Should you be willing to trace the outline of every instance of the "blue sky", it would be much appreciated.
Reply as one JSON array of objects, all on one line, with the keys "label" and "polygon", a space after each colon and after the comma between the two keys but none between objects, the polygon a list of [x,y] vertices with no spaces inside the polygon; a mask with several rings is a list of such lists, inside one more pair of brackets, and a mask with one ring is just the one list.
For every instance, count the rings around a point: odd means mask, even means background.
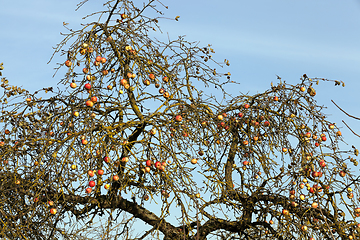
[{"label": "blue sky", "polygon": [[[326,106],[330,104],[329,98],[333,98],[348,110],[355,114],[357,113],[357,101],[355,97],[360,84],[356,77],[360,75],[360,0],[339,1],[335,0],[302,1],[268,0],[248,1],[239,0],[207,1],[181,0],[183,1],[162,1],[169,6],[168,10],[164,9],[165,16],[171,18],[180,15],[180,21],[161,20],[160,24],[164,33],[169,33],[170,37],[175,38],[180,35],[186,35],[188,40],[197,41],[204,45],[211,43],[217,53],[213,56],[222,62],[224,58],[230,59],[231,66],[224,71],[231,71],[233,79],[241,83],[239,91],[254,93],[265,90],[277,75],[294,84],[304,72],[309,76],[343,80],[346,84],[346,89],[335,88],[330,84],[321,84],[318,91],[319,97]],[[75,11],[77,1],[70,0],[58,1],[35,0],[31,1],[3,1],[0,11],[0,19],[2,32],[0,42],[1,62],[5,63],[5,74],[13,84],[18,84],[33,90],[48,85],[54,85],[61,77],[61,73],[52,79],[56,62],[64,62],[60,56],[48,65],[47,63],[52,53],[52,47],[62,39],[60,32],[65,32],[61,22],[68,22],[71,28],[78,29],[82,17],[101,6],[98,1],[90,0],[80,11]],[[322,96],[322,88],[326,96]]]},{"label": "blue sky", "polygon": [[[350,113],[360,117],[358,93],[360,86],[360,0],[305,0],[299,1],[277,0],[258,0],[254,1],[234,0],[209,0],[205,1],[195,0],[181,0],[175,1],[163,0],[164,5],[170,6],[168,10],[163,9],[166,17],[173,18],[179,14],[180,21],[160,20],[164,38],[168,32],[172,39],[185,34],[188,41],[198,41],[203,45],[212,44],[216,52],[213,57],[221,62],[226,58],[230,60],[231,66],[223,70],[232,72],[232,80],[240,83],[236,89],[231,89],[232,93],[244,92],[257,93],[269,88],[271,82],[276,82],[276,75],[290,83],[297,83],[304,72],[310,77],[320,77],[345,81],[346,87],[334,87],[332,83],[321,83],[316,87],[318,103],[328,106],[326,110],[331,120],[343,127],[342,132],[348,143],[360,147],[359,140],[340,122],[343,118],[360,135],[360,122],[350,119],[334,107],[330,100],[334,100]],[[59,74],[52,78],[57,62],[64,62],[66,58],[58,56],[51,63],[47,64],[53,52],[52,48],[63,39],[59,32],[66,32],[62,25],[65,20],[70,28],[78,29],[82,17],[101,8],[100,1],[90,0],[80,11],[75,11],[77,1],[73,0],[52,1],[46,0],[18,1],[2,1],[0,9],[0,62],[4,62],[3,75],[9,79],[10,83],[33,91],[45,87],[54,86],[64,76]]]}]

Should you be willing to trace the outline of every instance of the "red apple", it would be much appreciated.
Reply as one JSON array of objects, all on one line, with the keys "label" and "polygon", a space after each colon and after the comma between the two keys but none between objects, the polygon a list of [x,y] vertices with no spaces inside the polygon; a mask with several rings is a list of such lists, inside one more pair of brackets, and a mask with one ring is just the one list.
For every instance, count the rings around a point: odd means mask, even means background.
[{"label": "red apple", "polygon": [[85,104],[87,105],[85,106],[92,107],[93,107],[94,104],[95,103],[90,100],[87,100]]},{"label": "red apple", "polygon": [[181,122],[182,120],[182,116],[181,115],[177,115],[175,118],[175,119],[177,122]]},{"label": "red apple", "polygon": [[279,99],[276,95],[274,98],[274,101],[278,101]]},{"label": "red apple", "polygon": [[246,161],[243,162],[243,166],[244,164],[245,166],[249,164],[249,161],[244,160]]},{"label": "red apple", "polygon": [[102,57],[100,61],[103,65],[106,61],[106,58]]},{"label": "red apple", "polygon": [[68,67],[69,67],[73,64],[72,63],[70,60],[66,60],[68,61],[65,61],[65,65]]},{"label": "red apple", "polygon": [[314,171],[313,173],[312,171],[312,177],[315,177],[313,178],[318,177],[319,177],[319,172]]},{"label": "red apple", "polygon": [[166,84],[169,80],[167,76],[164,76],[163,79],[163,80]]},{"label": "red apple", "polygon": [[83,68],[83,73],[86,74],[89,72],[89,69],[85,68]]},{"label": "red apple", "polygon": [[71,88],[76,88],[77,87],[76,83],[72,82],[70,85]]},{"label": "red apple", "polygon": [[104,174],[104,170],[100,169],[99,168],[98,173],[99,175],[103,175]]},{"label": "red apple", "polygon": [[320,167],[324,168],[326,165],[326,164],[325,160],[321,159],[319,162]]},{"label": "red apple", "polygon": [[341,177],[345,177],[346,173],[344,171],[340,171],[339,173]]},{"label": "red apple", "polygon": [[118,181],[119,180],[119,176],[118,175],[114,175],[113,178],[114,181]]},{"label": "red apple", "polygon": [[109,189],[110,188],[110,184],[105,184],[104,187],[105,189]]},{"label": "red apple", "polygon": [[51,208],[50,211],[51,214],[55,215],[57,212],[56,208]]},{"label": "red apple", "polygon": [[195,158],[194,157],[191,161],[192,164],[196,164],[198,160]]},{"label": "red apple", "polygon": [[267,121],[265,121],[264,124],[264,126],[270,126],[270,123]]},{"label": "red apple", "polygon": [[96,103],[98,100],[96,96],[93,96],[89,99],[94,103]]},{"label": "red apple", "polygon": [[102,58],[101,56],[97,56],[95,60],[98,62],[100,62]]},{"label": "red apple", "polygon": [[105,156],[104,159],[105,162],[108,163],[110,162],[110,158],[107,156]]},{"label": "red apple", "polygon": [[316,202],[314,202],[311,204],[312,208],[317,208],[318,207],[318,203]]},{"label": "red apple", "polygon": [[152,165],[152,161],[151,160],[147,160],[146,162],[146,166],[150,167]]},{"label": "red apple", "polygon": [[129,83],[127,81],[126,79],[121,79],[120,82],[121,85],[124,86]]},{"label": "red apple", "polygon": [[283,215],[289,215],[289,211],[285,209],[283,209],[282,212]]},{"label": "red apple", "polygon": [[88,187],[89,188],[85,188],[87,189],[85,190],[87,194],[90,194],[92,192],[92,188]]},{"label": "red apple", "polygon": [[152,81],[153,80],[155,79],[155,75],[151,73],[150,75],[149,73],[149,77]]},{"label": "red apple", "polygon": [[91,88],[91,84],[88,83],[87,82],[84,86],[85,89],[90,90]]},{"label": "red apple", "polygon": [[94,176],[94,171],[90,170],[89,169],[88,174],[91,178],[92,177]]},{"label": "red apple", "polygon": [[155,164],[155,166],[158,170],[161,166],[161,164],[158,160]]},{"label": "red apple", "polygon": [[90,181],[89,183],[89,187],[94,187],[96,185],[94,181]]}]

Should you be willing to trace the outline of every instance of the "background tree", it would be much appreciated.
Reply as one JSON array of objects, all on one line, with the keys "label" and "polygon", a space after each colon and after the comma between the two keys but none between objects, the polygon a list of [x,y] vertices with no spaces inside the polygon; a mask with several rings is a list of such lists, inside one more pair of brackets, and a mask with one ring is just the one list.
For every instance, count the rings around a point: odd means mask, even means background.
[{"label": "background tree", "polygon": [[[357,162],[352,156],[358,153],[357,148],[341,150],[341,133],[335,124],[328,120],[314,98],[316,94],[314,85],[328,79],[311,79],[303,74],[298,84],[289,84],[278,78],[278,83],[265,92],[254,95],[241,94],[231,97],[226,91],[226,85],[237,86],[230,78],[230,73],[219,73],[220,64],[213,60],[214,51],[211,46],[201,47],[182,38],[161,42],[151,37],[150,33],[158,28],[158,17],[146,17],[166,7],[153,0],[137,6],[131,1],[119,0],[104,3],[106,10],[98,12],[100,21],[85,24],[81,30],[70,30],[55,51],[67,57],[59,67],[67,67],[68,71],[56,90],[51,87],[31,93],[19,87],[9,85],[8,80],[3,77],[2,117],[3,129],[0,144],[1,168],[0,233],[3,238],[18,239],[203,239],[308,239],[354,239],[359,236],[359,225],[355,220],[360,214],[357,198],[359,194],[359,174],[347,166],[350,162],[356,166]],[[136,221],[148,224],[145,230],[135,229]],[[207,93],[210,86],[219,89],[215,95]],[[72,44],[67,50],[63,49],[66,43]],[[155,12],[145,15],[151,9]]]}]

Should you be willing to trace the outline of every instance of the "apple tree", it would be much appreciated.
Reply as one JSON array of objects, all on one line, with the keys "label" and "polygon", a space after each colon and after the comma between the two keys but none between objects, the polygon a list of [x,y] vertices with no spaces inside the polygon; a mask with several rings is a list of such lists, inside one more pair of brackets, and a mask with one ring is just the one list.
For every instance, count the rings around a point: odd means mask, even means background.
[{"label": "apple tree", "polygon": [[46,87],[32,93],[21,87],[11,85],[6,77],[2,78],[0,153],[0,236],[5,239],[233,239],[360,239],[359,177],[356,158],[358,149],[343,144],[343,138],[338,126],[325,116],[323,107],[316,102],[316,90],[321,91],[319,84],[342,83],[325,79],[310,78],[305,74],[295,83],[287,83],[279,77],[278,82],[262,93],[251,95],[240,93],[233,97],[226,91],[237,84],[224,69],[230,63],[221,64],[212,59],[215,52],[210,46],[200,47],[198,43],[188,41],[183,37],[165,42],[155,39],[152,32],[160,29],[158,25],[166,6],[155,0],[139,3],[126,0],[104,1],[104,9],[94,14],[99,14],[98,21],[86,23],[80,30],[69,29],[54,51],[63,59],[58,69],[67,71],[56,87]]}]

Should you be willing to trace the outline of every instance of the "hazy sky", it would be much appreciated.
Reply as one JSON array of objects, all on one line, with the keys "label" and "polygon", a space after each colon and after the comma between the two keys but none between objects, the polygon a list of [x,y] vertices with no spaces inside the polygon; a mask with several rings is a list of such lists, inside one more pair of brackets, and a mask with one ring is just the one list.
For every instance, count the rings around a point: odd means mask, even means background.
[{"label": "hazy sky", "polygon": [[[338,126],[345,126],[340,122],[344,118],[360,135],[360,121],[351,120],[333,106],[329,100],[333,99],[352,114],[360,116],[359,99],[360,79],[360,0],[303,0],[299,1],[279,0],[205,0],[162,0],[163,4],[169,6],[168,10],[163,8],[165,16],[172,19],[179,15],[179,21],[165,20],[160,21],[165,38],[167,32],[172,39],[184,34],[191,41],[200,41],[200,45],[212,44],[216,52],[213,57],[221,62],[226,58],[230,60],[231,66],[223,70],[232,72],[232,80],[239,82],[238,88],[231,90],[233,94],[244,92],[256,93],[269,88],[271,82],[277,82],[276,75],[290,83],[297,83],[304,72],[310,77],[319,77],[342,80],[346,83],[346,88],[334,87],[332,83],[325,82],[315,87],[317,91],[317,98],[320,103],[330,107],[325,111],[330,114],[330,121],[337,122]],[[65,57],[57,56],[51,63],[47,64],[53,52],[52,48],[63,39],[59,32],[66,32],[62,22],[67,22],[70,28],[78,29],[82,17],[101,8],[98,0],[90,0],[80,11],[75,11],[77,0],[52,1],[46,0],[24,0],[8,1],[2,0],[0,6],[0,62],[4,62],[4,74],[11,83],[34,91],[40,88],[54,86],[63,76],[59,74],[52,78],[57,62],[65,62]],[[359,139],[344,127],[342,131],[348,143],[360,147]]]}]

